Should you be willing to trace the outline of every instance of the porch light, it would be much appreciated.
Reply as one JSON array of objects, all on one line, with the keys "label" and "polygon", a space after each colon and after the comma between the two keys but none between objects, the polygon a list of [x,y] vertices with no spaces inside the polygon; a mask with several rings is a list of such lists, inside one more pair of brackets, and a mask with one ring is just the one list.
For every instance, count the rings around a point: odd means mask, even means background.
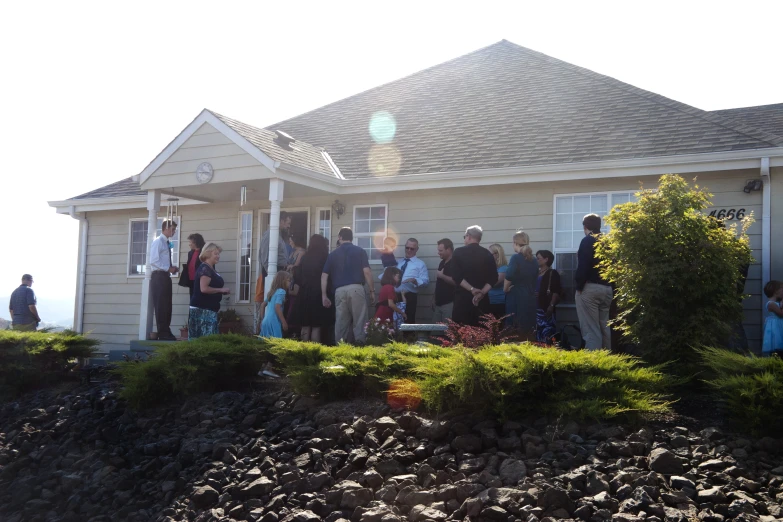
[{"label": "porch light", "polygon": [[335,201],[331,208],[332,210],[336,215],[338,219],[345,213],[345,205],[339,202],[339,200],[335,200]]},{"label": "porch light", "polygon": [[762,180],[748,180],[743,190],[745,193],[749,193],[753,191],[757,191],[762,189],[763,184]]}]

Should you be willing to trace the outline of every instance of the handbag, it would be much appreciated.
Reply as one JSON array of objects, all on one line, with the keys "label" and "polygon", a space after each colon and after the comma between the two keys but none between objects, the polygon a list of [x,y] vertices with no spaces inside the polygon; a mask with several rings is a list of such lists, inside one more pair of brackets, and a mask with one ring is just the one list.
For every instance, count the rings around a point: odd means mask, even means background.
[{"label": "handbag", "polygon": [[583,349],[586,344],[581,334],[581,330],[575,325],[564,325],[554,337],[554,342],[560,349],[571,351],[569,350]]},{"label": "handbag", "polygon": [[190,287],[191,281],[189,277],[188,264],[184,263],[178,283],[178,286],[185,287]]}]

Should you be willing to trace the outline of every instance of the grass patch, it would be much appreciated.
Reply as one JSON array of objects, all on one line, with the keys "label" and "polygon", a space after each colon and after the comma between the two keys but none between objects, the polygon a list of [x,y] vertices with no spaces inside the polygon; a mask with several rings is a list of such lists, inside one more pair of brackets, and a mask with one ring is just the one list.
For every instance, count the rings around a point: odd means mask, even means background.
[{"label": "grass patch", "polygon": [[189,342],[159,344],[150,360],[143,362],[132,361],[120,363],[115,371],[121,378],[124,385],[121,395],[134,408],[148,407],[175,397],[183,397],[203,392],[212,392],[234,388],[247,384],[270,358],[264,344],[258,340],[234,334],[206,336]]},{"label": "grass patch", "polygon": [[426,348],[402,344],[359,348],[346,345],[331,347],[285,340],[270,340],[269,349],[289,376],[296,391],[303,394],[318,394],[329,399],[349,397],[361,393],[376,393],[391,390],[390,399],[415,405],[420,399],[428,409],[436,411],[459,407],[468,407],[493,412],[501,418],[509,418],[535,412],[562,415],[574,418],[602,419],[620,417],[631,419],[643,413],[666,412],[670,408],[664,392],[668,385],[668,379],[659,367],[646,366],[634,357],[601,351],[569,352],[527,344],[490,346],[477,351],[430,346]]},{"label": "grass patch", "polygon": [[738,425],[754,434],[779,433],[783,426],[783,359],[776,357],[758,357],[739,354],[724,349],[704,347],[699,350],[703,364],[708,370],[711,376],[704,381],[712,388],[726,407],[734,422]]},{"label": "grass patch", "polygon": [[72,331],[54,332],[3,330],[0,333],[0,397],[10,397],[41,386],[54,384],[67,376],[68,370],[74,366],[77,358],[92,356],[100,341],[93,339],[89,339]]}]

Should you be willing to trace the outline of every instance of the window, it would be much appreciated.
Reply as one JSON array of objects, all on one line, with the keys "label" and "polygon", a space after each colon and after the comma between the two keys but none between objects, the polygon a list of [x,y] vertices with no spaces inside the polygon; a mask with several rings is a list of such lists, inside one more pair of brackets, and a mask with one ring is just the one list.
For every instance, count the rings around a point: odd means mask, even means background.
[{"label": "window", "polygon": [[326,238],[327,242],[331,249],[331,209],[325,208],[317,208],[316,210],[318,218],[316,225],[316,229],[315,233],[319,234]]},{"label": "window", "polygon": [[252,233],[253,211],[244,211],[239,213],[238,240],[237,253],[238,251],[237,268],[237,283],[236,302],[241,303],[250,302],[251,292]]},{"label": "window", "polygon": [[[574,304],[575,284],[574,278],[577,266],[577,251],[580,243],[584,236],[582,221],[586,214],[595,213],[603,219],[615,205],[638,200],[632,191],[566,195],[555,195],[554,230],[553,251],[555,255],[555,267],[561,275],[563,289],[562,304]],[[600,231],[605,234],[609,230],[604,222]]]},{"label": "window", "polygon": [[[129,242],[128,276],[142,276],[146,273],[147,251],[147,227],[148,221],[145,219],[130,219]],[[180,225],[180,218],[178,217],[174,219],[178,225],[175,235],[169,240],[172,244],[172,264],[179,267]],[[161,229],[164,218],[158,218],[157,223],[156,238],[162,234]]]},{"label": "window", "polygon": [[386,236],[387,230],[387,205],[361,205],[354,207],[354,212],[353,229],[355,244],[366,250],[370,261],[380,262],[383,240]]}]

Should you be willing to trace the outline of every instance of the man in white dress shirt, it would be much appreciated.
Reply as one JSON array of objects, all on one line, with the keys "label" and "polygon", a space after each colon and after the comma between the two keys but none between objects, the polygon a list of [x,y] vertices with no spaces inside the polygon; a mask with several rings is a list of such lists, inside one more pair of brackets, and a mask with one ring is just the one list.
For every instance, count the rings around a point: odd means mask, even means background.
[{"label": "man in white dress shirt", "polygon": [[398,294],[405,293],[406,301],[406,308],[405,310],[407,318],[406,323],[411,324],[416,324],[416,314],[418,294],[420,290],[426,286],[429,282],[428,268],[424,262],[416,257],[419,247],[418,239],[410,238],[405,242],[405,257],[398,260],[397,265],[402,274],[400,284],[395,290]]},{"label": "man in white dress shirt", "polygon": [[171,245],[169,240],[176,232],[177,224],[173,221],[165,220],[162,224],[162,234],[152,242],[150,256],[151,277],[150,286],[150,292],[152,297],[157,326],[158,340],[177,340],[170,328],[172,312],[172,287],[171,274],[176,274],[178,270],[177,266],[173,265],[171,255]]}]

